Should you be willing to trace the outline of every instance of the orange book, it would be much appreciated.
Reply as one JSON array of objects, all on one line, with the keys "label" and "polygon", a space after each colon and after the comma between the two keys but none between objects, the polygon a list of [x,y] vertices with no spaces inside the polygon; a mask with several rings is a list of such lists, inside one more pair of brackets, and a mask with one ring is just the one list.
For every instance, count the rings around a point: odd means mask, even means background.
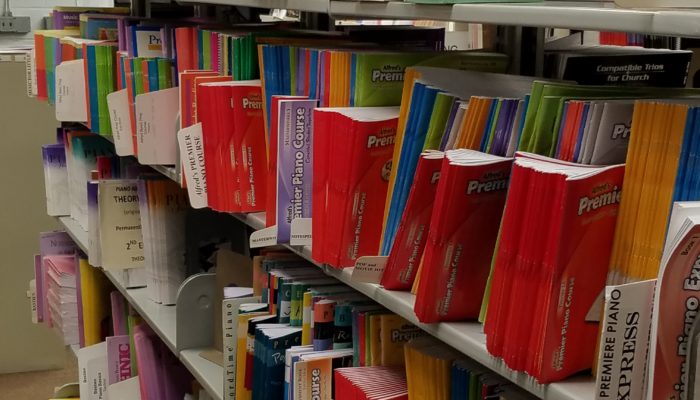
[{"label": "orange book", "polygon": [[35,42],[36,73],[37,83],[37,98],[41,100],[48,100],[47,82],[46,75],[45,45],[44,36],[35,32],[34,38]]}]

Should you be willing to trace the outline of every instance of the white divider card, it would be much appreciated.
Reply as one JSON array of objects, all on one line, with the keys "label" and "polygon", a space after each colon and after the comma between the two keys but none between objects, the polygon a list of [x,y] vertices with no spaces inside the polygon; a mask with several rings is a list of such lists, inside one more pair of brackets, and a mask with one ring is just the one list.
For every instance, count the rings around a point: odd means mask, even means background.
[{"label": "white divider card", "polygon": [[187,182],[187,189],[191,207],[197,209],[204,208],[208,206],[205,164],[204,157],[204,149],[202,128],[201,123],[198,123],[180,130],[177,135],[179,150],[184,177],[183,182]]},{"label": "white divider card", "polygon": [[352,282],[361,282],[379,284],[385,269],[388,258],[387,256],[364,256],[357,259],[351,276]]},{"label": "white divider card", "polygon": [[36,324],[39,323],[38,316],[38,302],[37,297],[36,280],[32,278],[29,282],[29,287],[27,291],[27,296],[30,300],[30,308],[32,323]]},{"label": "white divider card", "polygon": [[136,180],[104,180],[99,182],[99,195],[100,239],[102,255],[102,267],[106,269],[120,269],[144,267],[144,248]]},{"label": "white divider card", "polygon": [[277,237],[277,226],[267,227],[251,233],[249,246],[252,248],[255,248],[271,246],[278,244]]},{"label": "white divider card", "polygon": [[87,112],[86,91],[83,60],[62,61],[56,68],[55,74],[56,84],[56,96],[55,113],[57,121],[69,121],[86,122],[88,117]]},{"label": "white divider card", "polygon": [[126,156],[135,155],[134,150],[133,135],[131,128],[128,94],[127,89],[124,89],[107,94],[107,103],[109,111],[110,120],[116,153],[120,156]]},{"label": "white divider card", "polygon": [[109,400],[140,400],[141,396],[138,375],[129,379],[113,384],[109,385],[107,392]]},{"label": "white divider card", "polygon": [[652,305],[656,280],[648,280],[628,284],[606,287],[604,313],[601,328],[596,385],[596,399],[643,399],[645,395],[647,366],[647,357],[649,346],[649,335],[651,327]]},{"label": "white divider card", "polygon": [[176,123],[178,108],[178,87],[146,93],[136,96],[135,107],[137,138],[137,156],[140,163],[146,165],[173,165],[177,163]]},{"label": "white divider card", "polygon": [[312,246],[312,218],[296,218],[291,221],[290,234],[290,245],[297,246]]},{"label": "white divider card", "polygon": [[107,398],[107,346],[105,341],[97,344],[79,349],[77,352],[79,376],[80,400],[102,400]]}]

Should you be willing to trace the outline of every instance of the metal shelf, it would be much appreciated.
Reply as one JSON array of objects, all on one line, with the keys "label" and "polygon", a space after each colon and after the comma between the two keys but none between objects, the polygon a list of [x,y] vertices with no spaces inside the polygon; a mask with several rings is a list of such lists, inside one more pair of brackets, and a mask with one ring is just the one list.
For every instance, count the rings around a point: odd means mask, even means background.
[{"label": "metal shelf", "polygon": [[[565,381],[544,385],[539,384],[532,378],[525,374],[512,371],[500,360],[490,355],[486,348],[486,338],[482,331],[482,325],[476,322],[425,324],[419,322],[414,311],[415,296],[408,292],[392,291],[386,290],[375,284],[353,282],[351,278],[353,268],[335,269],[315,262],[310,258],[311,250],[309,246],[300,247],[284,246],[323,269],[327,274],[334,277],[421,328],[428,333],[533,394],[543,399],[562,400],[589,400],[595,397],[594,379],[589,376],[576,377]],[[233,215],[256,230],[265,227],[265,213],[256,213],[252,214],[235,214]]]},{"label": "metal shelf", "polygon": [[221,400],[223,397],[223,370],[221,366],[201,357],[200,353],[208,349],[196,348],[181,351],[180,356],[180,360],[193,375],[206,391],[216,399]]},{"label": "metal shelf", "polygon": [[311,12],[326,13],[328,12],[328,0],[208,0],[204,1],[196,0],[182,0],[181,3],[197,3],[236,6],[276,9],[287,9]]},{"label": "metal shelf", "polygon": [[700,10],[644,10],[620,8],[609,2],[585,1],[545,1],[538,3],[523,3],[437,4],[419,4],[396,1],[387,2],[377,1],[281,0],[192,0],[188,3],[212,4],[266,8],[292,9],[310,12],[327,13],[336,19],[347,18],[371,18],[404,20],[423,19],[520,26],[569,28],[573,29],[643,33],[673,36],[700,37]]}]

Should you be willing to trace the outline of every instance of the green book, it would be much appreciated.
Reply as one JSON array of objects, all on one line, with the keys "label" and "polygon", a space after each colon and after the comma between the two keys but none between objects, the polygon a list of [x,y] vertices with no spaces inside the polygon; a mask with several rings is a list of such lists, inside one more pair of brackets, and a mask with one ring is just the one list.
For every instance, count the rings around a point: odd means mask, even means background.
[{"label": "green book", "polygon": [[457,98],[445,92],[439,92],[436,96],[431,116],[429,123],[425,141],[423,148],[423,151],[430,149],[435,150],[439,148],[452,107]]},{"label": "green book", "polygon": [[410,66],[425,66],[498,73],[506,72],[508,57],[502,54],[494,53],[468,52],[438,52],[392,53],[368,51],[364,52],[357,52],[353,58],[353,65],[350,69],[355,71],[354,87],[350,88],[355,96],[351,106],[361,107],[378,106],[400,106],[405,69]]},{"label": "green book", "polygon": [[133,73],[133,78],[135,89],[135,95],[144,94],[143,79],[143,65],[142,67],[143,58],[138,57],[133,59],[133,65],[132,69]]}]

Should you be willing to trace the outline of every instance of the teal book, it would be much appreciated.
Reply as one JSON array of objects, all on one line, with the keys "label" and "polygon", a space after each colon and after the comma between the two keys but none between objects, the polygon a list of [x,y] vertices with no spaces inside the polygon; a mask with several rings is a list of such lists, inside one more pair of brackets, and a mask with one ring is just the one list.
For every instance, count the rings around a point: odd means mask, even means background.
[{"label": "teal book", "polygon": [[252,395],[253,400],[278,400],[284,397],[285,352],[288,348],[301,345],[301,328],[295,327],[261,327],[256,329],[254,349],[255,353]]},{"label": "teal book", "polygon": [[316,279],[307,279],[296,281],[291,284],[291,289],[290,293],[291,297],[291,311],[289,323],[293,326],[302,326],[303,318],[303,294],[312,287],[315,288],[340,284],[335,278],[318,278]]}]

